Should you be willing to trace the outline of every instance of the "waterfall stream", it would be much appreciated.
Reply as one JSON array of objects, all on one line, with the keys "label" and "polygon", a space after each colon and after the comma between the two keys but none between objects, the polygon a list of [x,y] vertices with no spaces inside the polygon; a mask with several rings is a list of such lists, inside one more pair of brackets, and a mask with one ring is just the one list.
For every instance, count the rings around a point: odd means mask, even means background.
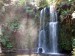
[{"label": "waterfall stream", "polygon": [[[53,5],[50,5],[50,21],[48,23],[49,26],[48,27],[49,27],[49,29],[47,29],[48,30],[49,36],[48,37],[46,36],[47,34],[46,30],[45,30],[45,26],[47,26],[45,25],[45,19],[46,19],[46,8],[42,9],[40,13],[40,31],[39,32],[38,48],[37,48],[37,53],[45,53],[45,54],[57,54],[58,53],[58,18],[57,18],[57,13],[55,7]],[[49,42],[47,43],[47,41],[49,40]],[[46,39],[49,38],[48,40]],[[46,47],[48,46],[49,48]],[[49,43],[49,44],[48,44]],[[46,45],[47,45],[47,46]]]},{"label": "waterfall stream", "polygon": [[57,13],[55,7],[52,5],[50,5],[50,17],[49,28],[49,32],[50,44],[50,53],[58,53],[58,19],[57,21],[58,17],[57,19]]}]

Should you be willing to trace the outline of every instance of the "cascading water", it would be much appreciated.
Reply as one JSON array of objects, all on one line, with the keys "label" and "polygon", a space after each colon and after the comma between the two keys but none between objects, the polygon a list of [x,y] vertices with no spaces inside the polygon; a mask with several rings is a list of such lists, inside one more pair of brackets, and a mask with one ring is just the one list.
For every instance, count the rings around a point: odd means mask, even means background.
[{"label": "cascading water", "polygon": [[50,53],[53,54],[57,54],[58,52],[58,26],[57,13],[54,6],[52,5],[50,5],[50,16],[49,29],[49,33],[50,45]]},{"label": "cascading water", "polygon": [[58,38],[57,33],[58,35],[57,30],[58,22],[50,22],[49,25],[50,37],[49,35],[50,39],[50,49],[51,47],[50,52],[53,53],[58,53],[58,43],[57,42]]},{"label": "cascading water", "polygon": [[[46,56],[51,56],[49,55],[54,56],[66,56],[63,54],[59,53],[58,46],[58,33],[59,33],[58,29],[58,25],[59,21],[58,23],[57,12],[55,6],[56,5],[50,5],[50,10],[49,8],[45,8],[41,10],[40,15],[40,26],[39,37],[38,44],[37,53],[43,56],[43,55]],[[46,18],[47,14],[51,15],[50,16],[50,21],[46,22],[48,21],[44,21],[48,18]],[[51,12],[49,13],[47,12]]]},{"label": "cascading water", "polygon": [[45,25],[45,21],[44,23],[45,19],[45,8],[41,10],[40,15],[40,28],[39,35],[39,39],[38,43],[39,41],[38,46],[37,53],[45,53],[46,49],[46,33],[44,29]]},{"label": "cascading water", "polygon": [[[58,52],[58,41],[57,43],[58,39],[58,26],[57,13],[54,6],[52,5],[50,5],[50,16],[49,29],[49,43],[48,47],[49,45],[49,50],[46,45],[47,42],[46,37],[47,39],[46,34],[47,34],[45,30],[45,14],[46,8],[42,9],[40,13],[40,26],[39,37],[38,46],[37,53],[44,53],[49,54],[47,53],[52,54],[57,54]],[[48,50],[47,51],[47,49],[48,49]]]}]

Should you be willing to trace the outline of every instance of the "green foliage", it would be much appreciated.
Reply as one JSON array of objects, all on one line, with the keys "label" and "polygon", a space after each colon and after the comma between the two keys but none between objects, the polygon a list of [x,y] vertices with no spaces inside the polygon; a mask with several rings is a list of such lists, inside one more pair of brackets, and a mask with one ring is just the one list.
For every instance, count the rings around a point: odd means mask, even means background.
[{"label": "green foliage", "polygon": [[45,8],[44,7],[48,6],[48,4],[46,0],[42,0],[39,4],[40,9],[41,8]]},{"label": "green foliage", "polygon": [[75,39],[74,38],[72,42],[73,44],[72,45],[74,49],[75,47]]},{"label": "green foliage", "polygon": [[[60,30],[60,38],[59,38],[60,40],[59,40],[60,46],[61,46],[61,49],[64,49],[64,50],[72,50],[72,25],[70,23],[68,24],[68,22],[67,21],[69,20],[69,18],[66,18],[67,17],[67,15],[71,15],[72,11],[74,11],[72,10],[71,2],[69,2],[68,0],[63,3],[63,4],[61,3],[61,5],[59,6],[60,7],[58,10],[61,11],[61,16],[64,17],[62,18],[60,17],[61,20],[63,20],[63,21],[61,21],[61,30]],[[66,19],[66,20],[63,20],[63,19]],[[62,22],[64,22],[62,23]],[[71,19],[71,18],[70,19]],[[74,44],[74,43],[73,43]]]},{"label": "green foliage", "polygon": [[73,42],[72,47],[75,48],[75,24],[73,22],[72,29],[72,44]]},{"label": "green foliage", "polygon": [[10,49],[13,47],[11,43],[12,42],[7,42],[7,46],[6,47]]},{"label": "green foliage", "polygon": [[70,34],[67,30],[66,32],[67,29],[65,27],[67,26],[62,26],[65,28],[61,28],[60,33],[60,41],[59,39],[60,43],[61,49],[67,50],[71,50],[72,48],[72,39],[71,32]]},{"label": "green foliage", "polygon": [[11,38],[10,37],[12,36],[12,32],[13,32],[19,28],[19,23],[18,19],[15,19],[11,22],[9,22],[7,27],[3,27],[2,30],[3,35],[0,36],[1,37],[1,41],[4,46],[6,47],[4,48],[11,49],[13,46],[10,40]]},{"label": "green foliage", "polygon": [[19,0],[18,4],[21,5],[22,5],[27,1],[25,0]]},{"label": "green foliage", "polygon": [[[2,31],[3,35],[0,36],[1,38],[1,40],[2,44],[6,47],[4,48],[8,48],[8,49],[13,47],[13,46],[9,39],[11,35],[11,32],[9,31],[4,27],[3,29],[2,27]],[[10,47],[10,45],[11,45],[11,46]]]},{"label": "green foliage", "polygon": [[17,30],[18,29],[20,24],[19,23],[18,19],[14,19],[13,21],[8,24],[10,25],[8,25],[11,31]]},{"label": "green foliage", "polygon": [[62,16],[65,16],[69,13],[71,12],[68,10],[62,10],[61,13]]},{"label": "green foliage", "polygon": [[27,13],[31,14],[35,11],[32,10],[34,9],[29,6],[25,6],[27,7],[25,9]]}]

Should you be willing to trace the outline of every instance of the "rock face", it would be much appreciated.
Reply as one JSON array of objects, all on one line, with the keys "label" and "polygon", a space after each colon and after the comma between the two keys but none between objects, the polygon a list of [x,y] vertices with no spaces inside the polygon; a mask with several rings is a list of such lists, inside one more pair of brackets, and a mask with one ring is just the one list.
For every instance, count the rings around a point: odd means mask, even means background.
[{"label": "rock face", "polygon": [[[16,6],[16,3],[18,3],[17,1],[19,1],[19,0],[12,0],[9,3],[7,1],[9,1],[9,0],[5,0],[5,2],[3,2],[4,4],[3,5],[1,3],[2,7],[1,8],[3,7],[2,11],[4,9],[4,11],[3,12],[0,10],[0,22],[6,28],[7,27],[9,29],[9,33],[11,30],[10,30],[10,26],[8,24],[10,24],[10,22],[12,22],[14,19],[20,19],[18,20],[20,24],[19,25],[20,26],[19,29],[18,28],[16,32],[14,30],[11,35],[9,39],[10,39],[10,42],[12,42],[12,43],[15,49],[22,49],[23,50],[23,49],[29,49],[29,48],[33,48],[34,47],[34,43],[36,42],[36,37],[37,37],[37,22],[35,23],[34,17],[33,16],[28,16],[28,13],[27,12],[25,12],[25,9],[26,9],[24,5],[21,6]],[[34,12],[32,12],[31,14],[34,14]],[[1,48],[0,48],[0,53],[1,53]],[[6,34],[8,34],[8,30]],[[3,0],[4,1],[4,0]],[[29,13],[30,14],[30,13]],[[0,33],[1,34],[1,33]],[[5,35],[5,34],[4,34]]]}]

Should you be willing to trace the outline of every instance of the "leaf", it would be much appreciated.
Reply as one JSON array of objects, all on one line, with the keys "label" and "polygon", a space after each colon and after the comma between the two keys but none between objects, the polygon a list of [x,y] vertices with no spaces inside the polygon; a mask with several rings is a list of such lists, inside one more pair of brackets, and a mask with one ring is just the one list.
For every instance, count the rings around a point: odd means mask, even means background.
[{"label": "leaf", "polygon": [[12,48],[13,47],[11,43],[10,42],[7,44],[7,48]]}]

